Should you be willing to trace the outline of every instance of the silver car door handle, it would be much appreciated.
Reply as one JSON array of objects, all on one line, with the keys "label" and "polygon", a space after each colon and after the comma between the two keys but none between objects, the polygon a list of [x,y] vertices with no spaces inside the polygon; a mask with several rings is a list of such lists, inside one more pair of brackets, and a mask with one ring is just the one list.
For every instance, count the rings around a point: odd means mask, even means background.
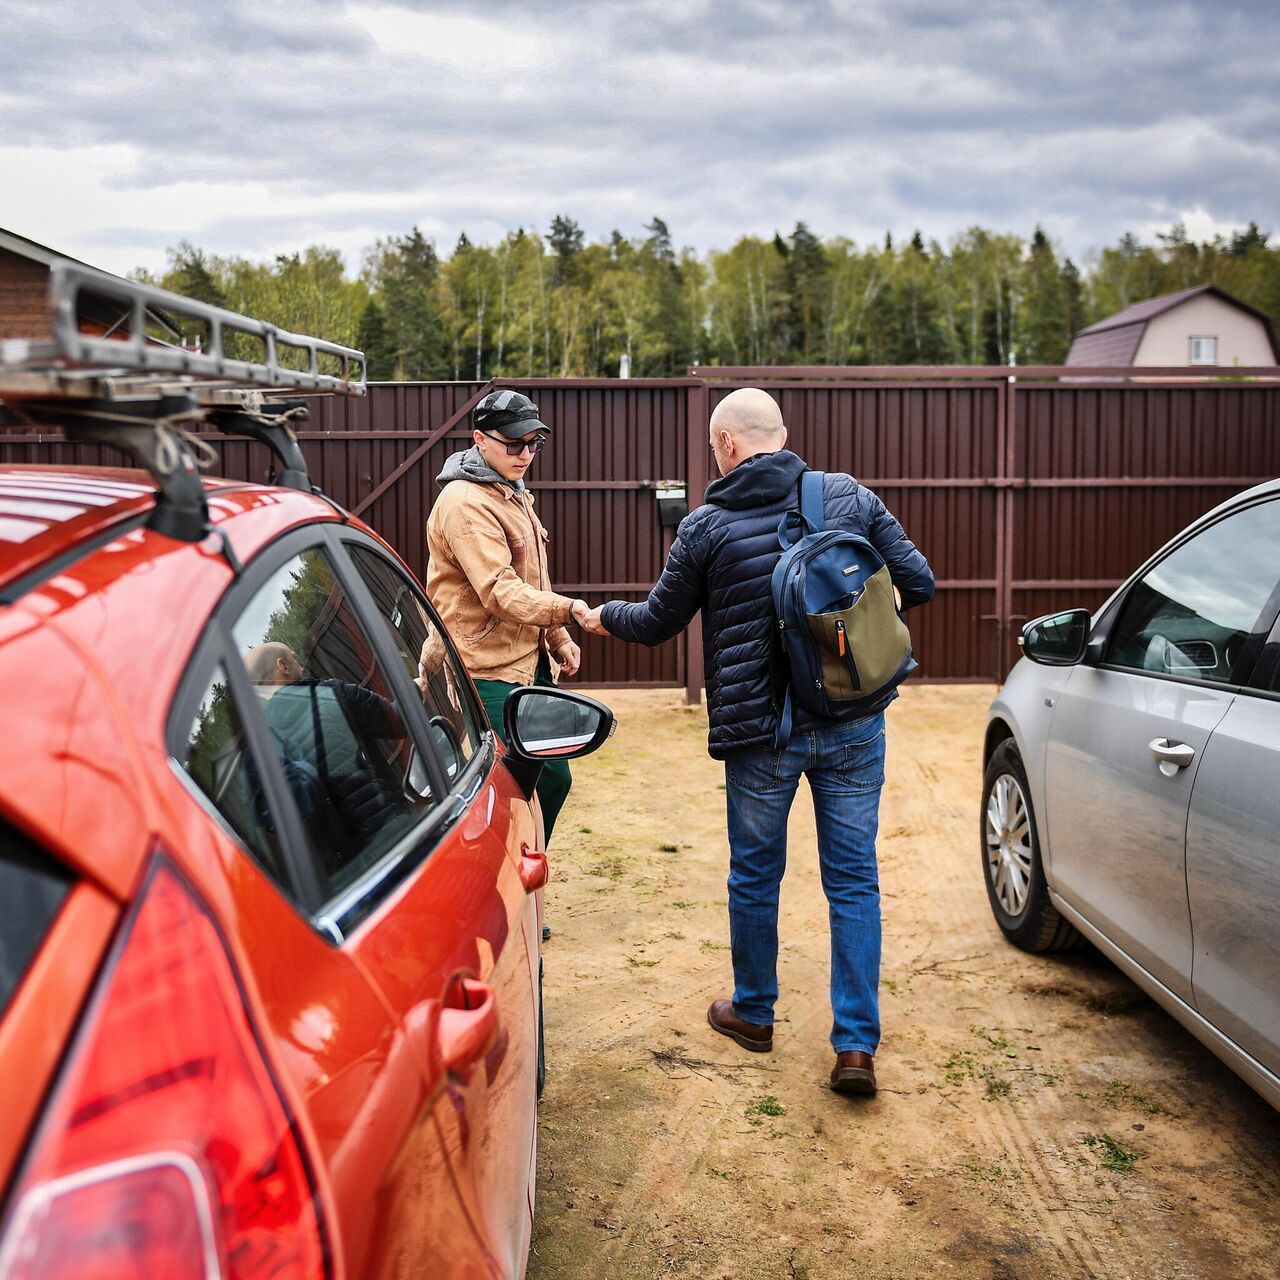
[{"label": "silver car door handle", "polygon": [[1192,762],[1195,754],[1195,749],[1189,745],[1171,743],[1167,738],[1155,738],[1148,744],[1150,751],[1160,761],[1183,769]]}]

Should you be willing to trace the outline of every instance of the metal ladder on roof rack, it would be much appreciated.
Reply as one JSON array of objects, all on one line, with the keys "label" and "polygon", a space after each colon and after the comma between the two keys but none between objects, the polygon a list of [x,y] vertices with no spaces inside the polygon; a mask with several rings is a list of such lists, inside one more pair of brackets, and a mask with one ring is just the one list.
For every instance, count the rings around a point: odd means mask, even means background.
[{"label": "metal ladder on roof rack", "polygon": [[[119,378],[169,374],[172,378],[281,390],[365,394],[366,368],[363,352],[315,337],[293,333],[271,324],[139,282],[127,281],[74,263],[59,263],[50,268],[49,296],[52,326],[52,338],[0,340],[0,385],[13,385],[26,372],[33,390],[42,374],[53,393],[72,393],[87,371],[108,372]],[[179,326],[186,322],[201,328],[201,349],[189,349],[160,338],[147,313],[159,313]],[[105,302],[119,308],[119,321],[104,333],[86,332],[83,321],[86,301],[100,309]],[[231,353],[232,339],[261,348],[262,359],[246,359]],[[291,355],[298,368],[281,359]]]},{"label": "metal ladder on roof rack", "polygon": [[[54,265],[49,279],[53,339],[0,341],[0,421],[9,425],[60,426],[70,440],[111,445],[122,450],[157,481],[157,504],[147,524],[180,541],[200,542],[211,530],[198,458],[208,450],[185,427],[206,422],[225,434],[247,436],[267,445],[280,465],[274,483],[316,494],[291,423],[308,416],[306,402],[276,398],[282,391],[362,395],[365,391],[365,359],[360,351],[299,334],[150,286],[123,280],[72,263]],[[193,352],[148,334],[148,312],[200,323],[210,348]],[[104,300],[121,306],[120,318],[106,334],[84,333],[81,317],[86,298],[100,311]],[[262,342],[263,360],[246,360],[226,354],[231,334]],[[280,352],[294,350],[305,370],[281,365]],[[337,373],[324,372],[321,359],[336,362]]]}]

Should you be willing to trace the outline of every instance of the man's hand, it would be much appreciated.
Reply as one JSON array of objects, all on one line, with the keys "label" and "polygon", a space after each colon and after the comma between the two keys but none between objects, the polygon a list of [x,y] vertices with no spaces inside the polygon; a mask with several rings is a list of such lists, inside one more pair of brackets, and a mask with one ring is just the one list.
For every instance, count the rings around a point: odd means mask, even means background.
[{"label": "man's hand", "polygon": [[589,611],[578,619],[582,629],[590,634],[603,637],[607,637],[611,634],[604,625],[601,619],[603,605]]},{"label": "man's hand", "polygon": [[571,640],[567,640],[556,649],[553,654],[560,666],[560,674],[567,677],[573,677],[579,669],[581,656],[579,646]]}]

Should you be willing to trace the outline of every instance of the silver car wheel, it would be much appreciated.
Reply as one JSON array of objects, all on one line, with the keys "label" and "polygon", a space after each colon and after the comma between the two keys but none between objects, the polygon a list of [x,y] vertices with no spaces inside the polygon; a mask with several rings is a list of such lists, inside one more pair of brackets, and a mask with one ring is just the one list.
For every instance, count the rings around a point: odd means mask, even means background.
[{"label": "silver car wheel", "polygon": [[1012,917],[1020,916],[1026,905],[1030,889],[1033,856],[1028,805],[1020,783],[1012,774],[1004,773],[995,778],[988,800],[985,827],[988,873],[996,897],[1007,914]]}]

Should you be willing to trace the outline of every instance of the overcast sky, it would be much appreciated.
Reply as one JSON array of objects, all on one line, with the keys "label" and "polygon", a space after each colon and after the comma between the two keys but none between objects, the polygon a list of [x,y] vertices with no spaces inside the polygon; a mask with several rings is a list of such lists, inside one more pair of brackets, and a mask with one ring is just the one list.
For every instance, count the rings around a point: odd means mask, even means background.
[{"label": "overcast sky", "polygon": [[993,0],[974,6],[943,0],[555,0],[429,0],[401,5],[298,0],[207,0],[197,7],[167,0],[3,0],[0,47],[0,225],[117,272],[164,265],[166,248],[184,239],[216,253],[266,257],[317,242],[337,246],[355,268],[366,245],[418,225],[447,252],[463,228],[473,240],[491,240],[520,225],[543,229],[556,212],[574,216],[593,240],[616,228],[635,236],[655,213],[668,221],[677,245],[726,248],[742,233],[769,235],[803,220],[821,237],[844,235],[862,243],[918,230],[944,240],[974,223],[1028,235],[1038,221],[1064,250],[1080,258],[1130,229],[1147,239],[1181,218],[1197,238],[1255,221],[1280,231],[1280,79],[1276,58],[1280,7],[1272,3],[1040,0]]}]

